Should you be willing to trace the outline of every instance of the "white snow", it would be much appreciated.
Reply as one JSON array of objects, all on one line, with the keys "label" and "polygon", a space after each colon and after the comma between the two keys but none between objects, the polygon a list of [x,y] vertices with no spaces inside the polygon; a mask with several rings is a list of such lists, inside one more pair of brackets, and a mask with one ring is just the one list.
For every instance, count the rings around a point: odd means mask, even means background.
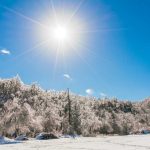
[{"label": "white snow", "polygon": [[11,139],[1,136],[0,137],[0,145],[5,144],[14,144],[19,142],[16,141]]},{"label": "white snow", "polygon": [[33,139],[22,143],[16,144],[0,145],[0,150],[44,150],[146,150],[150,149],[150,135],[131,135],[129,136],[109,136],[89,137],[81,137],[73,139],[74,138],[64,138],[52,140],[45,140],[41,141],[37,140],[33,140]]}]

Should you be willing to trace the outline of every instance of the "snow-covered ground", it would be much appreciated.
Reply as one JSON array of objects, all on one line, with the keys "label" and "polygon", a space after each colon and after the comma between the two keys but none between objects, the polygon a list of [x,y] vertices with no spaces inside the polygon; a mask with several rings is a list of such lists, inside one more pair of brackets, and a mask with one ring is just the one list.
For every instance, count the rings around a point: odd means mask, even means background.
[{"label": "snow-covered ground", "polygon": [[132,135],[130,136],[111,136],[91,137],[82,137],[74,139],[72,138],[64,138],[52,140],[42,140],[44,141],[36,140],[32,140],[26,141],[22,143],[12,144],[0,145],[0,150],[114,150],[146,150],[150,149],[150,135]]},{"label": "snow-covered ground", "polygon": [[13,144],[20,143],[18,141],[7,138],[6,137],[0,136],[0,145],[5,144]]}]

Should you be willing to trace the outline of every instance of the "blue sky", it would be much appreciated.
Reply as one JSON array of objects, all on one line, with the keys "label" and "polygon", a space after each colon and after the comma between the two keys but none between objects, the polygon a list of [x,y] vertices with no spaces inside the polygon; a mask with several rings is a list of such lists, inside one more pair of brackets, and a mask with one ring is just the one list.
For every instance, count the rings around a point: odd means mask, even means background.
[{"label": "blue sky", "polygon": [[[150,24],[150,0],[87,0],[82,1],[76,0],[52,0],[1,0],[0,3],[0,78],[9,78],[18,74],[25,83],[29,84],[33,82],[37,82],[45,89],[65,90],[69,86],[73,92],[84,95],[89,94],[98,97],[106,95],[109,97],[116,97],[125,100],[140,100],[150,96]],[[75,12],[72,19],[78,20],[81,24],[83,31],[80,35],[83,38],[77,40],[77,45],[72,45],[74,50],[70,49],[66,51],[62,50],[65,56],[62,55],[62,52],[57,55],[57,50],[49,44],[41,44],[42,40],[40,34],[41,28],[40,24],[44,24],[44,20],[52,20],[51,16],[54,16],[52,7],[54,7],[58,17],[63,11],[66,16],[71,16]],[[57,61],[56,60],[56,55],[58,56]]]}]

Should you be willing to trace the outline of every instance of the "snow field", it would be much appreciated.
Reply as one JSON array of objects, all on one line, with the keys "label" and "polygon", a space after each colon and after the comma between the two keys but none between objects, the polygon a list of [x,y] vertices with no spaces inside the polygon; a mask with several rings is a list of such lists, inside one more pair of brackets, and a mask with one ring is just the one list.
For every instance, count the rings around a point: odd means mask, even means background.
[{"label": "snow field", "polygon": [[64,138],[52,140],[40,140],[30,139],[29,141],[21,142],[23,143],[10,144],[0,145],[0,150],[149,150],[150,148],[150,135],[132,135],[130,136],[109,136],[89,137],[83,137],[72,139],[74,138]]}]

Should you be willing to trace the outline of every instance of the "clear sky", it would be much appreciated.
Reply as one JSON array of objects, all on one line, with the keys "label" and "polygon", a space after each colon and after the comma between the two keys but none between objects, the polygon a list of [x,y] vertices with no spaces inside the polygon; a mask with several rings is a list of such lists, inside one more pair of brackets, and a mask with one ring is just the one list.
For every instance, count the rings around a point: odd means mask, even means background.
[{"label": "clear sky", "polygon": [[[84,95],[89,94],[97,97],[101,97],[106,95],[109,97],[116,97],[120,99],[136,100],[140,100],[150,96],[150,8],[150,0],[77,0],[0,0],[0,78],[9,78],[18,74],[25,83],[29,84],[33,82],[38,82],[42,88],[47,89],[64,90],[69,86],[73,92]],[[54,40],[48,39],[48,30],[43,33],[43,27],[48,25],[48,19],[51,26],[55,17],[59,20],[60,16],[64,16],[63,20],[64,22],[71,18],[72,29],[76,28],[75,32],[78,36],[68,35],[70,47],[65,49],[64,47],[58,51],[55,44]]]}]

